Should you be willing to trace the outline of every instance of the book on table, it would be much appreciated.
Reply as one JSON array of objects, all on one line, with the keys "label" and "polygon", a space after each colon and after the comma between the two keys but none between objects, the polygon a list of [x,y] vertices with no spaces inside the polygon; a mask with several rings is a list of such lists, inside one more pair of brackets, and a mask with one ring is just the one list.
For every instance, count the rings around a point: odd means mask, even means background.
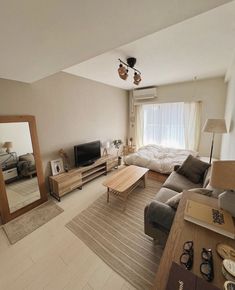
[{"label": "book on table", "polygon": [[181,266],[173,262],[171,266],[171,267],[167,284],[166,289],[167,290],[184,290],[182,289],[189,290],[219,290],[219,288],[197,276],[193,273],[185,269]]},{"label": "book on table", "polygon": [[227,212],[221,209],[211,207],[211,206],[200,203],[189,199],[186,204],[184,215],[184,219],[191,222],[208,229],[230,238],[235,239],[235,231],[234,222],[232,216]]}]

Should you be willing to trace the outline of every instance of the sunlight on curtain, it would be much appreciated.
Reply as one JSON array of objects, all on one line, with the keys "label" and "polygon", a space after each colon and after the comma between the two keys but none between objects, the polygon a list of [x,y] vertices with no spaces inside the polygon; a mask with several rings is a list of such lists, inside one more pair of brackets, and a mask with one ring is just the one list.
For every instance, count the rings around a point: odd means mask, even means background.
[{"label": "sunlight on curtain", "polygon": [[185,133],[185,146],[186,148],[191,150],[198,151],[199,143],[200,139],[201,121],[201,102],[191,102],[187,103],[184,103],[184,107],[185,115],[184,119]]},{"label": "sunlight on curtain", "polygon": [[136,126],[135,124],[135,135],[136,145],[137,149],[143,146],[143,113],[143,106],[141,105],[137,105],[139,106],[135,106]]},{"label": "sunlight on curtain", "polygon": [[185,149],[185,137],[184,133],[185,129],[184,118],[184,102],[176,102],[178,103],[173,103],[153,104],[143,105],[143,145],[152,144],[156,144],[167,147],[178,148]]},{"label": "sunlight on curtain", "polygon": [[201,122],[201,102],[190,102],[186,103],[181,102],[171,103],[151,104],[139,106],[136,112],[136,132],[138,148],[142,145],[155,144],[166,147],[188,149],[197,151],[199,145]]}]

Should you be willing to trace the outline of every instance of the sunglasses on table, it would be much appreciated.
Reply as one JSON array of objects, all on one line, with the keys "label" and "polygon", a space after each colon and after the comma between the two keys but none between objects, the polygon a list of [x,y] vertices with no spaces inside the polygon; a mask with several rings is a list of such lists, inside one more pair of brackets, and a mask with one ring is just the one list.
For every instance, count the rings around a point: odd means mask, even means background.
[{"label": "sunglasses on table", "polygon": [[193,265],[194,250],[193,249],[193,241],[188,241],[184,243],[183,248],[183,252],[180,257],[180,261],[181,265],[183,265],[187,270],[191,270]]},{"label": "sunglasses on table", "polygon": [[207,249],[203,248],[201,254],[202,262],[200,266],[200,271],[204,279],[208,281],[208,282],[212,281],[214,277],[213,260],[212,250],[211,249]]}]

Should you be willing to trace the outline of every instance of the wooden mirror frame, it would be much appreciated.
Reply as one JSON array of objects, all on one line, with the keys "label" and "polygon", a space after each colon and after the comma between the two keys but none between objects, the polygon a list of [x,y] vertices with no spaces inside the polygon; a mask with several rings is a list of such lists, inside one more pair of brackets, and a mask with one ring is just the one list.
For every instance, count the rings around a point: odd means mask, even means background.
[{"label": "wooden mirror frame", "polygon": [[38,182],[40,193],[40,198],[32,203],[25,206],[11,213],[10,210],[7,197],[5,185],[5,181],[4,180],[1,165],[0,168],[0,211],[2,222],[3,224],[25,213],[43,203],[47,201],[48,197],[45,186],[45,181],[43,173],[39,145],[36,127],[36,121],[34,116],[26,115],[20,116],[0,116],[0,123],[10,123],[27,122],[29,125],[31,139],[37,174]]}]

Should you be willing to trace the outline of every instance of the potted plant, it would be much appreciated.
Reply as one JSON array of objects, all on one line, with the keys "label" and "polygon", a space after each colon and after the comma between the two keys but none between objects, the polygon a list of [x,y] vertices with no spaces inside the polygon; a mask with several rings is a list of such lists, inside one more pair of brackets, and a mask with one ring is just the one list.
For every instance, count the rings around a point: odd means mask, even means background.
[{"label": "potted plant", "polygon": [[112,142],[114,146],[117,150],[118,161],[118,165],[121,165],[121,159],[122,159],[120,155],[119,157],[119,151],[120,147],[122,144],[122,143],[121,139],[115,139],[117,140],[113,140],[113,142]]}]

